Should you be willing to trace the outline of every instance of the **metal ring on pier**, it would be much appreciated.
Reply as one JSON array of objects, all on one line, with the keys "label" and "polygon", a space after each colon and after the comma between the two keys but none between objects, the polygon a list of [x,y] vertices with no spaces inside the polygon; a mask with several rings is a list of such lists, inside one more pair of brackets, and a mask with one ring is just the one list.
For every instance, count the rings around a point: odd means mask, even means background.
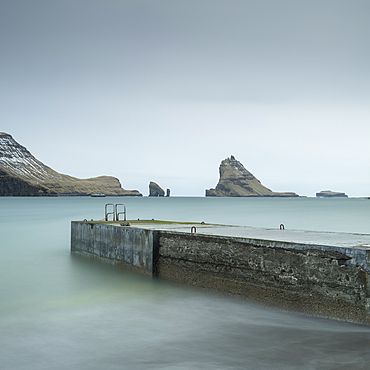
[{"label": "metal ring on pier", "polygon": [[284,230],[285,229],[284,224],[280,224],[280,230]]},{"label": "metal ring on pier", "polygon": [[196,232],[196,228],[197,227],[193,226],[191,228],[191,233],[193,233],[193,229],[195,234]]}]

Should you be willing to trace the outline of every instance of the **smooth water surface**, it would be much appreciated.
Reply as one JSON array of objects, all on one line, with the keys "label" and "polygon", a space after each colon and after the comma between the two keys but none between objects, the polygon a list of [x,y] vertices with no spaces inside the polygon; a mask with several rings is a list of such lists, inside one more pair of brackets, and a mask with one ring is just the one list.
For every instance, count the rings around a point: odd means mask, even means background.
[{"label": "smooth water surface", "polygon": [[304,198],[293,199],[263,198],[92,198],[86,197],[24,198],[9,197],[0,199],[0,369],[263,369],[368,369],[370,365],[370,327],[303,316],[262,307],[238,300],[160,280],[137,275],[122,269],[70,254],[70,220],[103,219],[105,203],[126,203],[129,218],[196,221],[276,228],[283,222],[286,228],[297,229],[370,233],[370,199],[326,199]]}]

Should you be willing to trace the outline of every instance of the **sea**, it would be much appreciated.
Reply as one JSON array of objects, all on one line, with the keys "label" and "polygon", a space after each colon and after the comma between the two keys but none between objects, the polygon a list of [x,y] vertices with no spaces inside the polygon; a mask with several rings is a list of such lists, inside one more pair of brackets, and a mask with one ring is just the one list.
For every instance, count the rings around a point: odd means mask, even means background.
[{"label": "sea", "polygon": [[183,197],[156,198],[145,197],[0,197],[0,368],[6,370],[34,370],[192,369],[272,369],[370,369],[370,326],[317,318],[273,309],[242,300],[166,281],[135,274],[124,269],[70,253],[70,224],[72,220],[103,219],[105,203],[122,203],[126,205],[128,219],[149,219],[200,222],[270,228],[278,228],[281,223],[288,229],[293,229],[370,234],[370,200],[365,198],[324,199],[310,198],[229,198]]}]

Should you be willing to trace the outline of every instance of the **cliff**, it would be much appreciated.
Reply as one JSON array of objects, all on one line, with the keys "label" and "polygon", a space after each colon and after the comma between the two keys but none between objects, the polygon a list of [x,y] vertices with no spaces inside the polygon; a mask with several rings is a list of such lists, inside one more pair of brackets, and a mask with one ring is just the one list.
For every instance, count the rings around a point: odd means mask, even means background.
[{"label": "cliff", "polygon": [[212,196],[221,197],[223,196],[234,197],[299,197],[295,192],[274,192],[263,185],[261,183],[257,178],[244,167],[242,163],[235,159],[233,155],[231,157],[223,160],[220,165],[219,169],[220,179],[215,189],[210,189],[206,190],[206,196]]},{"label": "cliff", "polygon": [[58,173],[35,158],[29,151],[14,140],[11,135],[4,133],[0,133],[0,196],[25,196],[48,195],[56,195],[60,194],[69,195],[90,195],[96,193],[103,193],[107,195],[128,196],[139,196],[143,195],[136,190],[123,190],[118,179],[110,176],[102,176],[94,178],[85,179],[81,179]]}]

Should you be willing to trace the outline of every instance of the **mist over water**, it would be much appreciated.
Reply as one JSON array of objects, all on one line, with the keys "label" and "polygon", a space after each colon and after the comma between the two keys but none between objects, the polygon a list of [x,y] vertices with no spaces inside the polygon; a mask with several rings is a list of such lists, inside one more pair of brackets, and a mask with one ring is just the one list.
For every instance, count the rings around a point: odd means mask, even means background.
[{"label": "mist over water", "polygon": [[99,198],[77,197],[41,198],[15,198],[0,198],[0,350],[1,368],[8,369],[258,369],[367,369],[370,362],[370,327],[331,320],[319,319],[271,309],[212,293],[132,273],[120,268],[70,254],[70,220],[103,219],[105,203],[126,203],[129,219],[160,219],[184,221],[198,221],[275,228],[284,223],[286,228],[297,229],[370,233],[370,201],[365,199],[322,199],[174,198]]}]

